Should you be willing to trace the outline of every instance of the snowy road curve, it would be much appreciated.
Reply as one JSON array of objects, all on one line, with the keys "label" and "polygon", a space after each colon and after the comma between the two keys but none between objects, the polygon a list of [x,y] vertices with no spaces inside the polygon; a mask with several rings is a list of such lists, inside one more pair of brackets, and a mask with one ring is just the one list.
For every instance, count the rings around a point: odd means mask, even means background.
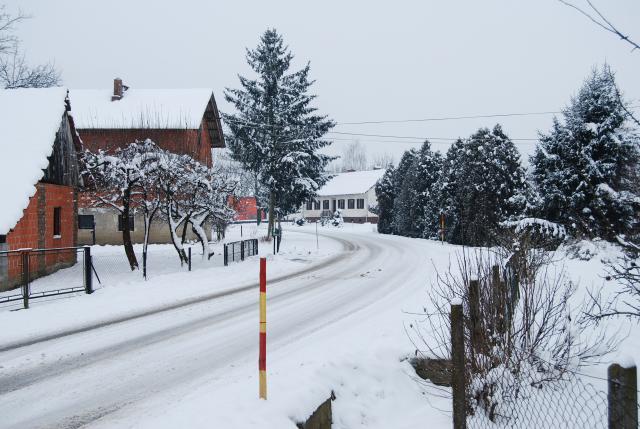
[{"label": "snowy road curve", "polygon": [[[111,415],[125,412],[132,405],[143,403],[158,394],[177,396],[191,384],[255,356],[257,348],[258,295],[253,284],[232,292],[208,297],[174,308],[167,308],[123,321],[113,321],[95,328],[67,334],[0,352],[0,426],[4,428],[78,428],[97,421],[108,422]],[[340,256],[310,270],[270,281],[268,289],[268,338],[270,350],[313,336],[314,331],[341,321],[351,314],[387,298],[400,290],[412,271],[406,267],[416,267],[417,255],[397,240],[385,240],[379,236],[350,234],[346,231],[328,233],[333,238],[342,242],[344,248]],[[257,269],[257,262],[247,262],[247,269]]]}]

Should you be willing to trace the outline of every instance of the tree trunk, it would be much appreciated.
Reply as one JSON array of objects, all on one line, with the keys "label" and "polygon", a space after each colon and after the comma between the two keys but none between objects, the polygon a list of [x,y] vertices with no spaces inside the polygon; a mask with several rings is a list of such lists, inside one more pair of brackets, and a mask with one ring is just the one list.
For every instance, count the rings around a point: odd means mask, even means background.
[{"label": "tree trunk", "polygon": [[124,192],[123,201],[123,211],[122,215],[123,229],[123,243],[125,250],[126,255],[132,271],[138,268],[138,264],[136,256],[133,247],[131,239],[129,219],[130,219],[130,189],[126,189]]},{"label": "tree trunk", "polygon": [[275,210],[275,193],[272,189],[272,191],[270,191],[269,201],[268,216],[268,230],[267,234],[268,240],[271,240],[272,234],[273,234],[275,218],[274,214]]}]

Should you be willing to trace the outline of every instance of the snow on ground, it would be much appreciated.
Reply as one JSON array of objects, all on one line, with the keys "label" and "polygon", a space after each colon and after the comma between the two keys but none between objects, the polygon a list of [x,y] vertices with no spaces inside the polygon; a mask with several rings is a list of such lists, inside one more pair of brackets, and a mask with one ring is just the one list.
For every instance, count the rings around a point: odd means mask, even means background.
[{"label": "snow on ground", "polygon": [[[341,228],[321,227],[320,252],[316,251],[315,225],[287,226],[282,255],[268,260],[269,282],[273,276],[338,257],[342,262],[268,287],[267,338],[268,401],[257,400],[257,346],[258,340],[257,293],[226,297],[168,313],[63,339],[0,354],[0,379],[7,388],[0,400],[0,412],[7,417],[7,427],[54,423],[61,428],[82,422],[86,427],[161,428],[187,427],[260,428],[295,428],[294,421],[303,420],[334,391],[334,429],[379,428],[451,427],[449,389],[418,381],[407,359],[415,349],[404,328],[417,318],[410,313],[422,310],[437,270],[447,270],[451,257],[462,248],[426,240],[378,235],[372,225],[345,225]],[[192,273],[176,270],[151,277],[149,281],[132,280],[103,288],[93,296],[81,296],[35,306],[28,311],[0,312],[0,323],[13,328],[0,333],[0,344],[109,317],[230,288],[256,279],[257,260],[226,267],[198,267]],[[583,243],[571,249],[560,249],[556,259],[578,285],[582,297],[587,289],[604,285],[610,291],[615,285],[605,283],[603,262],[620,255],[615,247],[601,243]],[[602,364],[584,369],[585,374],[605,378],[607,364],[616,360],[640,361],[640,333],[624,320],[611,325],[614,329],[631,335],[623,341],[619,354],[608,357]],[[38,402],[37,410],[21,409],[18,405],[28,400]],[[600,389],[607,389],[603,381],[584,378]],[[565,257],[567,253],[592,256],[591,260]],[[337,240],[346,240],[356,247],[347,249]],[[61,392],[50,399],[50,388]],[[74,359],[87,362],[77,368]],[[262,244],[261,253],[270,251]]]},{"label": "snow on ground", "polygon": [[[148,260],[148,280],[144,281],[140,270],[130,271],[122,246],[92,246],[93,262],[102,285],[94,278],[95,291],[91,296],[83,293],[30,300],[30,310],[10,311],[22,309],[22,301],[0,305],[0,324],[10,324],[21,328],[0,331],[0,345],[6,345],[56,333],[62,331],[129,316],[180,302],[217,293],[222,293],[257,282],[256,257],[224,267],[222,256],[222,242],[211,246],[216,255],[209,260],[200,255],[198,246],[194,244],[192,252],[192,272],[188,272],[187,266],[181,266],[173,245],[150,245]],[[270,275],[276,277],[310,268],[337,254],[342,247],[340,243],[323,237],[319,237],[319,249],[316,249],[315,238],[305,234],[293,233],[284,235],[280,254],[274,257],[271,242],[259,242],[259,254],[268,258]],[[31,288],[32,292],[82,285],[82,266],[80,262],[73,267],[61,270],[51,275],[33,282]],[[239,224],[230,226],[225,243],[243,239],[264,237],[264,227],[259,232],[253,224],[242,224],[242,238]],[[142,245],[134,245],[140,265],[142,260]],[[20,293],[20,289],[1,293],[0,297]]]}]

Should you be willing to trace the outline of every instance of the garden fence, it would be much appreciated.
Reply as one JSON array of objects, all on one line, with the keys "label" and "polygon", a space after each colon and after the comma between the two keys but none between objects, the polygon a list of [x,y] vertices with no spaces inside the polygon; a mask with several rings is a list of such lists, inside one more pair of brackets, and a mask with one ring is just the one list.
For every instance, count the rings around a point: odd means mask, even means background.
[{"label": "garden fence", "polygon": [[227,266],[231,262],[243,261],[246,257],[254,256],[258,254],[258,239],[250,239],[228,243],[224,245],[224,265]]},{"label": "garden fence", "polygon": [[[92,260],[90,247],[66,247],[68,248],[27,249],[4,251],[0,251],[0,305],[22,301],[24,308],[29,308],[29,300],[66,294],[83,292],[89,294],[93,292],[92,273]],[[55,278],[47,277],[56,272]],[[60,285],[64,285],[63,289]]]}]

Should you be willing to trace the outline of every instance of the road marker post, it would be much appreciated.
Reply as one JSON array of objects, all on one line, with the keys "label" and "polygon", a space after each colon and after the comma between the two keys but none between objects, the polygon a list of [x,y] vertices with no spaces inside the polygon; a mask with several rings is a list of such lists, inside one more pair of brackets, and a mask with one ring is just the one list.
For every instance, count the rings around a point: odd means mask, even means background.
[{"label": "road marker post", "polygon": [[259,301],[260,311],[259,348],[259,395],[260,399],[267,400],[266,369],[266,258],[262,257],[260,260],[260,297]]}]

